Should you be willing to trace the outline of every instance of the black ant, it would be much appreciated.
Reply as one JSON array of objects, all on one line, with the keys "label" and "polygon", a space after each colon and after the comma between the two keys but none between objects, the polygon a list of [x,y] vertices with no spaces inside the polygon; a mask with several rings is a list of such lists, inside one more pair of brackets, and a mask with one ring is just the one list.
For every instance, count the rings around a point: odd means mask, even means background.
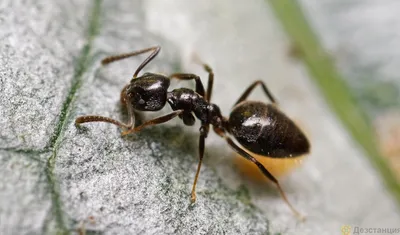
[{"label": "black ant", "polygon": [[[185,125],[192,126],[195,122],[195,117],[201,121],[199,144],[199,161],[191,193],[192,203],[196,200],[195,189],[203,158],[205,147],[205,140],[211,124],[216,134],[225,139],[234,151],[255,164],[264,175],[276,185],[282,197],[294,214],[301,217],[288,200],[277,179],[254,157],[233,142],[230,136],[234,137],[242,146],[252,152],[266,157],[277,158],[296,158],[309,152],[310,148],[309,141],[300,129],[285,114],[278,110],[275,99],[262,81],[256,81],[247,88],[235,104],[229,118],[223,117],[218,106],[210,102],[212,91],[214,76],[212,69],[207,64],[201,64],[208,73],[208,84],[206,92],[199,76],[193,74],[177,73],[167,76],[147,72],[138,77],[139,72],[152,60],[156,57],[161,48],[156,46],[125,54],[108,57],[101,61],[103,65],[116,61],[148,52],[152,52],[140,65],[135,72],[132,81],[121,90],[120,102],[128,109],[129,123],[123,123],[117,120],[101,116],[81,116],[76,119],[76,124],[91,122],[106,122],[114,124],[123,129],[122,135],[138,132],[145,127],[164,123],[177,116],[182,119]],[[168,103],[174,112],[145,122],[141,125],[135,127],[135,118],[134,111],[159,111]],[[267,104],[262,102],[245,100],[257,85],[260,85],[272,104]],[[172,77],[179,80],[194,80],[196,85],[195,91],[185,88],[181,88],[168,91]]]}]

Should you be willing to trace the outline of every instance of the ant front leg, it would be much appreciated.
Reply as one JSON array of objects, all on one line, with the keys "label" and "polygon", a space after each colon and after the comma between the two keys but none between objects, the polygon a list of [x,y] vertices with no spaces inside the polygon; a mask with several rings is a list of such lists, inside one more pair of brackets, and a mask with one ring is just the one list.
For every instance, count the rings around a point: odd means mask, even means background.
[{"label": "ant front leg", "polygon": [[184,112],[184,110],[177,110],[171,113],[154,119],[147,121],[141,125],[136,127],[132,127],[129,129],[123,132],[122,131],[122,136],[127,135],[134,132],[137,132],[144,128],[144,127],[151,126],[159,124],[164,123],[172,119],[180,114]]},{"label": "ant front leg", "polygon": [[234,106],[235,106],[241,102],[245,100],[246,100],[249,95],[254,89],[257,85],[261,85],[263,89],[264,93],[265,93],[272,103],[276,104],[277,103],[271,92],[269,91],[267,87],[262,80],[257,80],[248,87],[241,96],[235,104]]},{"label": "ant front leg", "polygon": [[133,108],[129,105],[125,103],[125,104],[127,108],[129,117],[129,121],[128,123],[124,123],[114,119],[107,117],[95,115],[91,115],[81,116],[77,118],[76,119],[74,124],[79,125],[83,123],[94,122],[104,122],[113,124],[123,129],[130,129],[134,126],[135,122],[135,116],[133,110]]}]

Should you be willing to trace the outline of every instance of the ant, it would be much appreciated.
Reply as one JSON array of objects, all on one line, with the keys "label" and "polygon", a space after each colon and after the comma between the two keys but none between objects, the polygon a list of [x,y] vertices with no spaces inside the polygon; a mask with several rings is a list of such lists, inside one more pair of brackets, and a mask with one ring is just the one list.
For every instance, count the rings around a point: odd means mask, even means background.
[{"label": "ant", "polygon": [[[128,124],[108,117],[91,115],[78,117],[75,122],[77,125],[88,122],[104,122],[111,123],[123,129],[122,136],[137,132],[146,127],[164,123],[178,116],[187,127],[195,124],[195,117],[201,122],[199,144],[199,161],[191,193],[191,201],[195,203],[196,197],[195,189],[203,159],[205,147],[205,141],[211,125],[216,134],[225,139],[235,152],[255,164],[264,175],[276,185],[282,198],[296,216],[303,218],[289,202],[277,179],[254,157],[243,149],[244,148],[252,152],[266,157],[277,158],[296,158],[309,152],[310,148],[309,141],[300,129],[283,113],[277,107],[276,101],[263,82],[259,80],[254,82],[247,88],[234,105],[229,118],[222,116],[218,106],[210,102],[214,78],[214,74],[211,68],[206,64],[200,63],[208,73],[208,84],[206,92],[199,76],[188,73],[175,73],[169,76],[147,72],[140,76],[137,75],[148,63],[156,57],[160,50],[161,46],[156,46],[129,53],[111,56],[102,60],[103,65],[148,52],[152,52],[139,66],[136,70],[131,81],[121,90],[120,101],[127,109],[129,117]],[[159,111],[168,103],[174,112],[145,122],[141,125],[135,127],[135,118],[134,111]],[[248,101],[247,98],[257,85],[260,85],[272,104],[268,104],[257,101]],[[195,80],[196,89],[181,88],[168,91],[172,78],[180,80]],[[237,145],[230,136],[234,137],[243,148]]]}]

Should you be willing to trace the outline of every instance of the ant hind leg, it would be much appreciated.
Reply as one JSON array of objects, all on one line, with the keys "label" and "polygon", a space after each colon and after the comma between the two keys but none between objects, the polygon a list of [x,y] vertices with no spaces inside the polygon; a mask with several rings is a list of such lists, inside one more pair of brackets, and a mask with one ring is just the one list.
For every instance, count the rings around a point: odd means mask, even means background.
[{"label": "ant hind leg", "polygon": [[234,151],[243,157],[255,164],[264,175],[265,176],[275,184],[281,196],[284,201],[295,215],[297,217],[302,221],[304,221],[305,217],[300,214],[289,201],[285,193],[280,185],[278,181],[261,163],[255,158],[238,146],[234,143],[230,137],[226,136],[223,130],[219,129],[214,129],[214,130],[218,135],[226,140],[228,144],[232,147]]},{"label": "ant hind leg", "polygon": [[254,89],[257,85],[261,85],[265,94],[266,94],[270,101],[275,104],[277,103],[271,92],[268,89],[264,82],[260,80],[256,80],[258,81],[253,82],[243,93],[234,106],[235,106],[241,102],[245,100],[246,100],[249,95]]}]

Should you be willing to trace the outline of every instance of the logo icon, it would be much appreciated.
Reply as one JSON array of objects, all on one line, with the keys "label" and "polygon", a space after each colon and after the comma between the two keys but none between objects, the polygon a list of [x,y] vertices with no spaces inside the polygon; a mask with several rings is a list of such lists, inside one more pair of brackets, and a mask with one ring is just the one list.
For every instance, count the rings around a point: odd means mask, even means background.
[{"label": "logo icon", "polygon": [[351,226],[349,225],[343,225],[341,228],[342,235],[351,235]]}]

